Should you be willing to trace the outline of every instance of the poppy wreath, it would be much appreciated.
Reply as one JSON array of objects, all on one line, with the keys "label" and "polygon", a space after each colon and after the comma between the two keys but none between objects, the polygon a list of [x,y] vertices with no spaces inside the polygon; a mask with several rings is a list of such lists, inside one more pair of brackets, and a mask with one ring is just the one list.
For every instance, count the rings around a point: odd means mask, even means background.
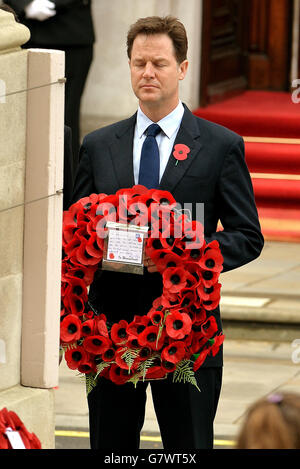
[{"label": "poppy wreath", "polygon": [[25,449],[41,449],[41,443],[37,436],[33,433],[30,433],[25,426],[16,413],[12,411],[8,411],[7,408],[3,408],[0,412],[0,449],[13,449],[9,439],[7,435],[9,431],[18,432],[24,445]]},{"label": "poppy wreath", "polygon": [[[114,195],[94,194],[83,198],[71,206],[63,215],[60,343],[68,367],[86,376],[87,393],[95,386],[99,377],[104,377],[120,385],[131,381],[135,386],[139,380],[163,379],[173,372],[173,382],[183,381],[192,383],[197,387],[195,373],[209,354],[215,356],[224,340],[224,335],[219,333],[213,311],[219,305],[221,285],[218,280],[223,267],[223,260],[217,240],[207,244],[204,239],[203,225],[199,221],[190,220],[185,212],[178,210],[176,201],[169,192],[136,185],[131,188],[119,190]],[[104,314],[96,311],[88,302],[88,288],[103,257],[104,243],[107,232],[106,225],[108,221],[148,226],[148,234],[145,240],[145,254],[152,259],[162,277],[163,286],[162,295],[155,299],[149,312],[142,316],[136,315],[131,322],[124,320],[111,324]]]}]

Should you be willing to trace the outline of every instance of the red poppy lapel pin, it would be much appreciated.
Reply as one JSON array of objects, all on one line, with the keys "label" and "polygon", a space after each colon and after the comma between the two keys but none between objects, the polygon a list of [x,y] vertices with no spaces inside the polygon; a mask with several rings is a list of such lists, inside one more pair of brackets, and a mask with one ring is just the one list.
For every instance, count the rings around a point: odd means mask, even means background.
[{"label": "red poppy lapel pin", "polygon": [[176,144],[174,147],[173,155],[177,161],[176,162],[175,166],[177,166],[179,160],[183,160],[187,159],[188,153],[190,152],[190,148],[184,144]]}]

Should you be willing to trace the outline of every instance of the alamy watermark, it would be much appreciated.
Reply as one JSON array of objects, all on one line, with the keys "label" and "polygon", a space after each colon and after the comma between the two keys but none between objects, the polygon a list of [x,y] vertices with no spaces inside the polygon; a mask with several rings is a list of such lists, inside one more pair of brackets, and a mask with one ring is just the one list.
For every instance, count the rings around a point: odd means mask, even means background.
[{"label": "alamy watermark", "polygon": [[0,79],[0,104],[6,103],[6,84],[4,80]]},{"label": "alamy watermark", "polygon": [[204,238],[204,203],[186,203],[182,206],[179,202],[170,205],[153,202],[149,205],[145,202],[139,201],[135,204],[134,200],[128,201],[127,196],[120,195],[118,205],[108,202],[100,202],[95,215],[103,215],[103,218],[98,221],[96,227],[96,231],[99,238],[106,238],[107,234],[106,225],[107,221],[114,222],[124,223],[130,226],[149,226],[150,238],[177,238],[184,239],[186,247],[191,249],[199,247],[199,240]]},{"label": "alamy watermark", "polygon": [[296,79],[295,78],[292,82],[292,87],[295,88],[297,88],[292,92],[292,96],[291,98],[293,103],[297,104],[300,103],[300,78]]},{"label": "alamy watermark", "polygon": [[300,339],[294,339],[291,345],[294,349],[291,355],[292,362],[295,364],[299,364],[300,362]]}]

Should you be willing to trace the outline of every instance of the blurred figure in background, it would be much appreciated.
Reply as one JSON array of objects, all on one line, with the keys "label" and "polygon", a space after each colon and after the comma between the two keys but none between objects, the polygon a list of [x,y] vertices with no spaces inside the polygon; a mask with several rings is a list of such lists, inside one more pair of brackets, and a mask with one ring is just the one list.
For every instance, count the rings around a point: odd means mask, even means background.
[{"label": "blurred figure in background", "polygon": [[289,393],[274,393],[263,399],[258,400],[249,408],[243,425],[237,440],[237,449],[300,449],[300,395]]},{"label": "blurred figure in background", "polygon": [[72,129],[73,175],[77,172],[80,142],[80,104],[86,81],[93,57],[93,46],[95,39],[91,8],[91,0],[55,0],[51,1],[45,0],[6,0],[5,4],[13,8],[20,22],[26,25],[31,30],[31,39],[24,47],[33,48],[55,49],[65,51],[65,58],[66,62],[65,73],[67,80],[65,90],[65,124]]}]

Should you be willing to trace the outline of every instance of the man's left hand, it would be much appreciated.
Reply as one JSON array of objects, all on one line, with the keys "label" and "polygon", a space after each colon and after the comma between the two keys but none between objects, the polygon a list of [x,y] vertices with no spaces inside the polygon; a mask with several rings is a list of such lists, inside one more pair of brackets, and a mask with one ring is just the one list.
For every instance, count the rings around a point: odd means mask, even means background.
[{"label": "man's left hand", "polygon": [[157,272],[157,268],[156,266],[150,257],[146,257],[145,255],[144,261],[144,265],[148,270],[148,272],[153,273],[153,272]]}]

